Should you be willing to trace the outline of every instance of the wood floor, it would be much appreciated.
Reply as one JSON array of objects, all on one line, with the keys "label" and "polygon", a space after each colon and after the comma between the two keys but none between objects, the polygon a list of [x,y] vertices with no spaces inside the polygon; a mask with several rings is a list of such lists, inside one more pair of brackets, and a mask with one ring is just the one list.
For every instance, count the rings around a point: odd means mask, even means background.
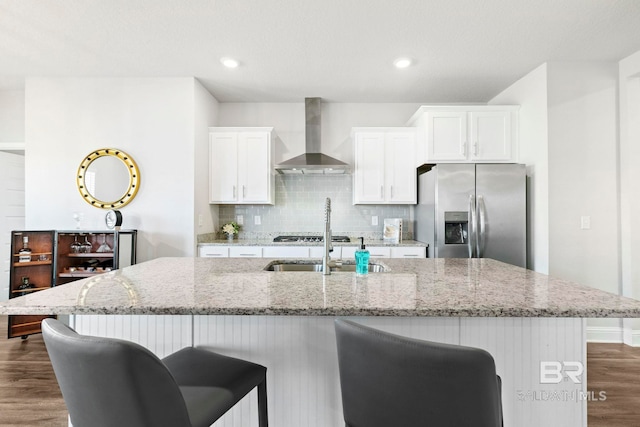
[{"label": "wood floor", "polygon": [[[32,426],[55,427],[67,426],[67,412],[44,346],[41,335],[33,335],[26,340],[5,338],[7,323],[6,316],[0,316],[0,426]],[[588,427],[621,427],[640,426],[640,403],[637,398],[640,394],[640,348],[634,348],[620,344],[587,344],[587,389],[597,397],[601,391],[606,393],[606,400],[596,400],[588,402]]]},{"label": "wood floor", "polygon": [[25,340],[18,338],[6,340],[7,322],[7,316],[0,316],[0,426],[4,427],[13,426],[29,426],[60,427],[68,425],[66,408],[40,334],[34,335]]},{"label": "wood floor", "polygon": [[596,396],[601,391],[606,393],[606,400],[600,400],[589,402],[588,407],[588,427],[619,427],[640,426],[640,406],[638,398],[640,394],[640,349],[620,344],[598,344],[590,343],[587,347],[587,372],[588,390],[593,391]]}]

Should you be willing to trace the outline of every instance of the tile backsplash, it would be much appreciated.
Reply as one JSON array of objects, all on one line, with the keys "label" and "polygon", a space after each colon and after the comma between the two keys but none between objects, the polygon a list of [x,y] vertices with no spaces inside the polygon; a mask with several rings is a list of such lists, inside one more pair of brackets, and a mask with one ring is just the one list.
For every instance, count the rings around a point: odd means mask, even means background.
[{"label": "tile backsplash", "polygon": [[[403,239],[412,239],[413,227],[411,219],[410,205],[352,205],[352,175],[320,176],[278,175],[275,178],[275,205],[219,205],[219,219],[221,224],[237,220],[238,216],[242,215],[244,219],[239,238],[268,238],[280,234],[322,234],[324,227],[324,214],[325,198],[331,198],[332,206],[331,224],[333,235],[362,236],[371,239],[382,238],[382,230],[384,218],[403,218]],[[378,225],[371,225],[373,216],[378,216]],[[260,217],[260,225],[255,224],[255,216]]]}]

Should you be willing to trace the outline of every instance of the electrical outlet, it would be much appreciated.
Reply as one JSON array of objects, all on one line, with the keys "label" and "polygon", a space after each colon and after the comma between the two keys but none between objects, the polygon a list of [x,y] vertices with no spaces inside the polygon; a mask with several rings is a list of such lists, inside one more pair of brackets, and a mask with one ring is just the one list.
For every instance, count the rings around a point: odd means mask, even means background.
[{"label": "electrical outlet", "polygon": [[257,215],[255,216],[254,217],[254,224],[257,225],[261,225],[261,217]]},{"label": "electrical outlet", "polygon": [[371,217],[371,225],[373,226],[377,226],[378,224],[378,216],[375,216],[375,215]]},{"label": "electrical outlet", "polygon": [[237,224],[239,225],[243,225],[244,223],[244,219],[243,215],[237,215],[236,220]]},{"label": "electrical outlet", "polygon": [[591,228],[590,226],[591,226],[590,222],[591,220],[590,216],[581,216],[580,228],[584,230],[587,230]]},{"label": "electrical outlet", "polygon": [[203,216],[202,214],[198,214],[198,226],[203,226]]}]

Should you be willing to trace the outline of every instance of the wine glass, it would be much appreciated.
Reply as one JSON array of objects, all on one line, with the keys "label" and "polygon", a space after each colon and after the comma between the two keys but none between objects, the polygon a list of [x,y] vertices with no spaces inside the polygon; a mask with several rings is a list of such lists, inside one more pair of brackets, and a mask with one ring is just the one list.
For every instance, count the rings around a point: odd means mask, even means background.
[{"label": "wine glass", "polygon": [[76,229],[81,229],[81,222],[83,218],[84,214],[81,212],[73,212],[73,218],[76,222]]},{"label": "wine glass", "polygon": [[80,242],[77,241],[77,235],[78,234],[74,235],[74,242],[70,245],[70,249],[72,253],[80,253],[81,251],[82,246]]},{"label": "wine glass", "polygon": [[92,249],[92,245],[89,241],[88,243],[88,236],[86,235],[83,237],[85,238],[83,243],[81,244],[82,250],[80,250],[84,253],[91,253]]},{"label": "wine glass", "polygon": [[102,242],[96,252],[101,253],[105,253],[112,252],[112,250],[110,246],[106,243],[106,235],[104,234],[102,234]]}]

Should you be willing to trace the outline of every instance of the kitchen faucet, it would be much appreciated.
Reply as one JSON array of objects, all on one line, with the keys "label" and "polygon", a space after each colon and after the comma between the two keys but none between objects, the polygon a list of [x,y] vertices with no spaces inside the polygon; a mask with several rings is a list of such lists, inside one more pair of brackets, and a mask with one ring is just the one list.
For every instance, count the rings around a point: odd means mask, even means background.
[{"label": "kitchen faucet", "polygon": [[331,261],[330,254],[333,250],[332,240],[331,223],[331,199],[326,197],[325,208],[325,226],[323,238],[323,242],[324,248],[322,262],[322,275],[331,275],[330,267],[337,265],[334,261]]}]

